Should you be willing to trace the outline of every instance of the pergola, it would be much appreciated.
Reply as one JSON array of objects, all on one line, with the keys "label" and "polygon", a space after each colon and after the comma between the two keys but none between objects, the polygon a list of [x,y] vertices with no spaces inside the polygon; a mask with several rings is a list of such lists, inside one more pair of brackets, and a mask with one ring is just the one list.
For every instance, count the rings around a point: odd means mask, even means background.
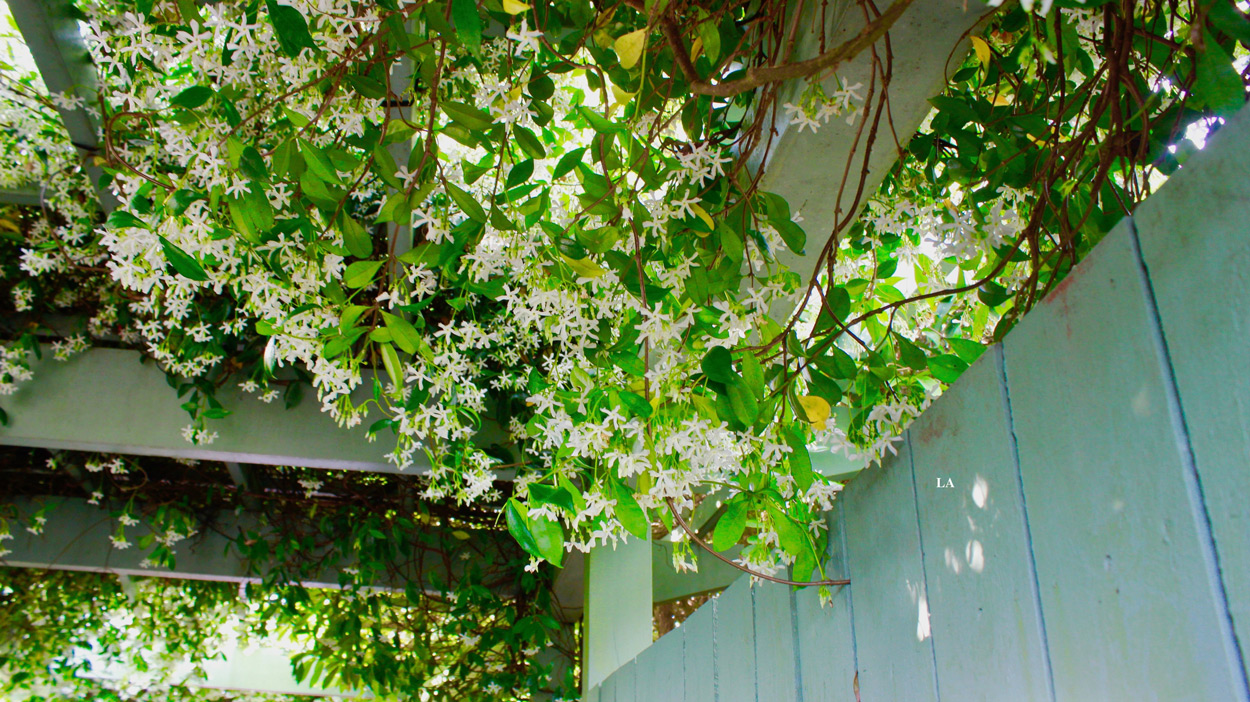
[{"label": "pergola", "polygon": [[[311,400],[288,409],[262,403],[227,388],[221,399],[235,411],[214,426],[220,437],[207,447],[187,444],[179,432],[184,420],[164,374],[133,351],[96,347],[64,365],[45,360],[34,364],[35,379],[9,400],[10,425],[0,428],[0,445],[224,462],[237,489],[249,491],[259,475],[280,465],[336,471],[399,472],[385,457],[395,446],[385,433],[370,441],[365,427],[341,428]],[[593,688],[652,644],[652,605],[725,588],[742,574],[708,558],[697,573],[674,571],[671,544],[633,539],[614,548],[597,548],[583,558],[571,553],[554,585],[568,623],[581,621],[584,628],[582,662],[584,687]],[[222,555],[228,540],[210,534],[192,545],[173,571],[140,567],[140,553],[103,549],[109,530],[101,518],[106,508],[63,498],[65,516],[41,535],[19,534],[5,565],[236,582],[250,579],[241,564]],[[967,52],[967,38],[990,8],[963,0],[935,0],[914,5],[889,32],[894,75],[889,87],[891,118],[899,136],[914,133],[931,108],[927,100],[944,86],[952,61]],[[852,125],[832,124],[818,132],[799,132],[779,116],[768,163],[757,163],[768,187],[801,210],[812,231],[828,231],[839,214],[829,192],[832,184],[842,182],[859,137]],[[8,4],[49,90],[94,99],[96,85],[85,46],[63,0],[10,0]],[[275,653],[263,652],[237,657],[218,665],[204,685],[235,689],[312,694],[327,692],[300,685],[270,662]],[[85,109],[60,109],[67,134],[84,159],[99,150],[98,126]],[[856,3],[836,0],[827,15],[833,37],[852,36],[863,27],[863,18],[849,11]],[[517,551],[506,532],[473,532],[463,548],[481,554]],[[863,163],[868,191],[876,188],[899,154],[882,147]],[[38,183],[25,188],[0,192],[0,202],[30,206],[41,203]],[[864,54],[840,68],[840,75],[851,80],[869,75],[872,60]],[[815,454],[816,469],[826,475],[843,475],[852,467],[827,455]],[[708,499],[694,517],[696,529],[715,517],[716,499]],[[818,253],[810,250],[807,259],[785,254],[792,269],[807,272]],[[422,577],[449,580],[457,574],[433,562]],[[222,530],[232,533],[251,527],[248,514],[236,515]],[[335,587],[335,567],[306,584],[310,587]],[[812,32],[799,42],[799,56],[816,53]],[[19,513],[31,513],[33,502],[18,503]],[[99,192],[106,209],[114,204],[106,191]],[[418,475],[429,467],[418,464],[406,472]],[[805,8],[815,23],[815,2]],[[498,583],[500,593],[509,593],[509,583]],[[397,583],[380,581],[377,587],[394,587]]]}]

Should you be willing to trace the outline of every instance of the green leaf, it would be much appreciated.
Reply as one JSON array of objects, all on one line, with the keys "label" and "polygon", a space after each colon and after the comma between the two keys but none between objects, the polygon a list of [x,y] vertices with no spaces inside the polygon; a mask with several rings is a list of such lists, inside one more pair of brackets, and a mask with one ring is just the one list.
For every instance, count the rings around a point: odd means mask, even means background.
[{"label": "green leaf", "polygon": [[309,169],[324,181],[342,186],[343,182],[336,169],[323,150],[304,139],[299,139],[300,152]]},{"label": "green leaf", "polygon": [[620,129],[612,122],[596,112],[586,107],[578,107],[577,114],[587,121],[591,128],[597,132],[605,134],[620,131]]},{"label": "green leaf", "polygon": [[617,481],[611,481],[613,497],[616,501],[615,514],[627,532],[641,539],[648,539],[650,528],[649,521],[644,511],[639,505],[630,489]]},{"label": "green leaf", "polygon": [[533,175],[534,171],[534,163],[532,159],[527,159],[514,165],[510,172],[506,181],[505,188],[509,190],[517,186],[528,182]]},{"label": "green leaf", "polygon": [[582,162],[583,155],[586,151],[586,147],[581,147],[568,152],[561,157],[552,173],[552,179],[556,180],[568,174]]},{"label": "green leaf", "polygon": [[381,343],[379,345],[385,369],[392,383],[397,387],[403,387],[404,383],[404,379],[401,362],[395,349],[391,343]]},{"label": "green leaf", "polygon": [[825,353],[812,359],[813,363],[827,375],[836,379],[849,380],[855,378],[859,370],[858,365],[852,357],[840,348],[832,345]]},{"label": "green leaf", "polygon": [[205,194],[186,189],[181,189],[174,192],[166,201],[166,208],[169,213],[176,216],[184,213],[191,203],[197,200],[205,199]]},{"label": "green leaf", "polygon": [[276,367],[277,357],[277,337],[271,336],[266,343],[263,355],[263,364],[266,374],[271,378]]},{"label": "green leaf", "polygon": [[1198,54],[1196,64],[1197,75],[1192,88],[1193,96],[1198,104],[1205,105],[1218,114],[1230,115],[1245,104],[1245,88],[1241,78],[1232,64],[1232,58],[1219,44],[1211,33],[1203,31],[1204,44],[1203,51]]},{"label": "green leaf", "polygon": [[298,56],[304,48],[315,49],[315,44],[309,31],[307,21],[296,8],[278,3],[273,0],[266,0],[266,5],[271,23],[273,27],[281,49],[285,54],[293,58]]},{"label": "green leaf", "polygon": [[812,549],[806,531],[771,501],[766,501],[765,507],[773,523],[774,528],[777,532],[782,550],[791,555],[797,557],[805,551]]},{"label": "green leaf", "polygon": [[545,148],[535,134],[527,128],[519,126],[513,126],[513,137],[524,152],[532,158],[538,159],[546,157],[546,152]]},{"label": "green leaf", "polygon": [[[710,63],[715,66],[721,50],[720,32],[716,22],[710,19],[705,19],[696,26],[696,33],[702,41],[704,54]],[[699,15],[702,20],[708,15],[707,11],[699,7]]]},{"label": "green leaf", "polygon": [[440,102],[441,108],[451,120],[471,130],[488,130],[494,125],[494,121],[490,113],[467,104],[453,101]]},{"label": "green leaf", "polygon": [[267,181],[269,178],[269,174],[263,158],[255,147],[248,145],[243,150],[240,156],[238,170],[245,176],[254,181]]},{"label": "green leaf", "polygon": [[163,252],[170,265],[181,275],[194,281],[204,282],[208,280],[207,274],[198,262],[187,253],[164,237],[158,236]]},{"label": "green leaf", "polygon": [[643,397],[632,392],[628,391],[620,391],[621,403],[633,414],[642,418],[649,418],[653,411],[651,404]]},{"label": "green leaf", "polygon": [[970,340],[959,338],[948,338],[947,341],[957,356],[962,360],[970,364],[976,361],[984,352],[986,348],[983,344]]},{"label": "green leaf", "polygon": [[545,516],[538,516],[529,518],[529,527],[540,554],[547,560],[558,567],[562,564],[562,560],[564,553],[564,531],[561,523]]},{"label": "green leaf", "polygon": [[397,166],[393,157],[388,149],[378,145],[373,152],[373,171],[388,185],[393,188],[399,189],[404,187],[404,183],[396,176]]},{"label": "green leaf", "polygon": [[343,237],[345,247],[354,258],[368,259],[373,253],[373,242],[367,230],[356,220],[343,212],[339,218],[339,229]]},{"label": "green leaf", "polygon": [[352,289],[364,288],[373,282],[376,272],[384,265],[382,261],[368,260],[370,261],[358,261],[349,265],[344,273],[343,280],[344,285]]},{"label": "green leaf", "polygon": [[928,358],[928,366],[934,377],[946,383],[953,383],[969,365],[956,356],[949,354],[943,354]]},{"label": "green leaf", "polygon": [[504,512],[509,531],[524,551],[537,558],[544,557],[529,527],[528,510],[525,506],[514,498],[510,498],[505,505]]},{"label": "green leaf", "polygon": [[106,222],[110,228],[147,228],[146,224],[132,213],[119,209],[110,213]]},{"label": "green leaf", "polygon": [[210,88],[202,86],[191,86],[179,92],[170,102],[171,106],[175,106],[190,109],[194,109],[200,107],[213,97],[214,91]]},{"label": "green leaf", "polygon": [[798,582],[808,582],[816,568],[817,562],[814,550],[810,548],[806,548],[797,556],[795,562],[792,567],[792,579]]},{"label": "green leaf", "polygon": [[486,223],[488,219],[486,212],[473,196],[450,182],[444,182],[444,186],[449,196],[452,200],[469,219],[482,223]]},{"label": "green leaf", "polygon": [[328,212],[336,210],[341,197],[336,189],[332,189],[310,169],[305,171],[300,175],[299,181],[302,192],[319,208]]},{"label": "green leaf", "polygon": [[394,342],[403,350],[410,354],[417,354],[421,340],[421,335],[411,323],[401,317],[385,312],[382,313],[387,328],[391,331]]},{"label": "green leaf", "polygon": [[481,45],[482,31],[481,19],[476,4],[475,0],[452,0],[452,17],[459,40],[470,52],[475,53],[479,51]]},{"label": "green leaf", "polygon": [[555,487],[541,483],[531,483],[528,487],[530,501],[540,504],[549,504],[562,509],[571,514],[575,515],[579,511],[574,502],[572,494],[564,487]]},{"label": "green leaf", "polygon": [[753,425],[759,417],[760,409],[757,397],[746,387],[741,384],[727,385],[728,398],[735,417],[740,422],[748,427]]},{"label": "green leaf", "polygon": [[425,264],[431,268],[436,266],[442,255],[444,245],[424,242],[403,253],[399,256],[399,260],[404,263],[411,265]]},{"label": "green leaf", "polygon": [[895,337],[897,352],[900,363],[915,370],[923,371],[927,368],[926,355],[923,350],[901,335],[896,334]]},{"label": "green leaf", "polygon": [[202,25],[204,22],[195,0],[177,0],[176,4],[179,10],[179,13],[184,23],[188,25],[195,23]]},{"label": "green leaf", "polygon": [[739,500],[728,505],[718,521],[713,534],[712,545],[718,551],[725,551],[731,548],[739,542],[744,534],[749,512],[749,502],[745,500]]},{"label": "green leaf", "polygon": [[722,249],[728,259],[733,262],[740,263],[744,256],[744,246],[741,234],[732,228],[727,226],[718,227],[718,231]]},{"label": "green leaf", "polygon": [[1008,300],[1010,296],[1009,291],[1000,284],[991,281],[984,284],[977,289],[977,297],[981,302],[990,307],[996,307],[1002,304]]},{"label": "green leaf", "polygon": [[758,397],[763,395],[765,388],[765,381],[762,367],[758,358],[753,353],[748,352],[741,354],[742,372],[742,377],[745,382],[747,387]]},{"label": "green leaf", "polygon": [[814,480],[814,474],[810,456],[806,444],[805,438],[797,428],[792,426],[791,431],[787,432],[787,443],[792,450],[789,459],[791,474],[794,478],[797,486],[804,493],[810,488]]},{"label": "green leaf", "polygon": [[805,247],[806,233],[793,221],[788,202],[780,195],[765,192],[760,194],[764,201],[768,221],[780,234],[786,244],[794,253],[802,255]]},{"label": "green leaf", "polygon": [[704,374],[711,380],[730,386],[738,384],[740,378],[734,370],[732,356],[728,349],[717,346],[708,351],[701,363],[701,368]]}]

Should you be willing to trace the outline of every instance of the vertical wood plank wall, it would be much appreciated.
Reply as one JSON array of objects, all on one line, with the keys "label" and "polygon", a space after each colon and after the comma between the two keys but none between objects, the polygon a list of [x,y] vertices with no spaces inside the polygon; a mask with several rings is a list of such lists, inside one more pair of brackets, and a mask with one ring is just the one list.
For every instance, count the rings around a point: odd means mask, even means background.
[{"label": "vertical wood plank wall", "polygon": [[591,692],[602,702],[793,702],[1197,700],[1250,702],[1250,254],[1250,111],[1243,110],[1210,139],[1209,145],[1114,231],[998,346],[993,347],[909,429],[897,455],[851,481],[831,515],[831,572],[852,578],[823,609],[812,592],[739,581]]}]

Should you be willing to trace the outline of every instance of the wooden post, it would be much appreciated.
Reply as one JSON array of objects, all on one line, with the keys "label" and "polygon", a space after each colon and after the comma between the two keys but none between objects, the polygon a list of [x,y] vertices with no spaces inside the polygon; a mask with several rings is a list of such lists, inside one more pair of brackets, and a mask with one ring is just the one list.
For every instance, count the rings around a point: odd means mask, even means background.
[{"label": "wooden post", "polygon": [[652,643],[652,561],[650,541],[631,537],[614,546],[600,546],[591,550],[586,559],[586,603],[584,618],[583,674],[583,691],[588,692]]}]

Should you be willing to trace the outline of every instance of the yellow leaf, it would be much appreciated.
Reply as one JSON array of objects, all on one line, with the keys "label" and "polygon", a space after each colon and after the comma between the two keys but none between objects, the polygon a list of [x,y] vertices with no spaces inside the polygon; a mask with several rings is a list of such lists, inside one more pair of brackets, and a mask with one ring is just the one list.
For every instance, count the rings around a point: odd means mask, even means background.
[{"label": "yellow leaf", "polygon": [[462,541],[467,540],[471,537],[468,533],[462,530],[454,530],[452,533],[453,537]]},{"label": "yellow leaf", "polygon": [[828,402],[821,397],[808,395],[797,397],[799,403],[808,421],[815,426],[822,427],[829,417],[831,412],[831,408]]},{"label": "yellow leaf", "polygon": [[703,49],[703,43],[701,38],[696,38],[691,46],[690,57],[692,61],[696,61],[702,53]]},{"label": "yellow leaf", "polygon": [[628,70],[638,63],[647,40],[647,32],[645,28],[621,36],[615,40],[614,48],[619,58],[621,67]]},{"label": "yellow leaf", "polygon": [[983,65],[988,66],[991,59],[991,50],[986,41],[979,37],[975,37],[970,38],[979,61]]},{"label": "yellow leaf", "polygon": [[694,204],[690,207],[698,217],[711,229],[715,229],[715,225],[709,214],[699,204]]},{"label": "yellow leaf", "polygon": [[517,0],[502,0],[502,6],[505,12],[511,15],[521,14],[530,9],[531,6]]},{"label": "yellow leaf", "polygon": [[513,89],[509,93],[509,100],[513,102],[519,101],[522,96],[523,85],[519,85]]},{"label": "yellow leaf", "polygon": [[14,232],[21,232],[17,224],[11,220],[5,218],[0,220],[0,228],[2,228]]},{"label": "yellow leaf", "polygon": [[993,102],[993,106],[1004,106],[1012,104],[1014,100],[1013,96],[1008,94],[998,93],[1000,94],[995,95]]},{"label": "yellow leaf", "polygon": [[625,104],[632,100],[635,94],[625,91],[614,84],[611,87],[616,102],[620,104]]},{"label": "yellow leaf", "polygon": [[602,276],[606,271],[592,260],[588,258],[582,259],[574,259],[562,253],[561,254],[562,259],[581,277],[586,278],[596,278]]}]

